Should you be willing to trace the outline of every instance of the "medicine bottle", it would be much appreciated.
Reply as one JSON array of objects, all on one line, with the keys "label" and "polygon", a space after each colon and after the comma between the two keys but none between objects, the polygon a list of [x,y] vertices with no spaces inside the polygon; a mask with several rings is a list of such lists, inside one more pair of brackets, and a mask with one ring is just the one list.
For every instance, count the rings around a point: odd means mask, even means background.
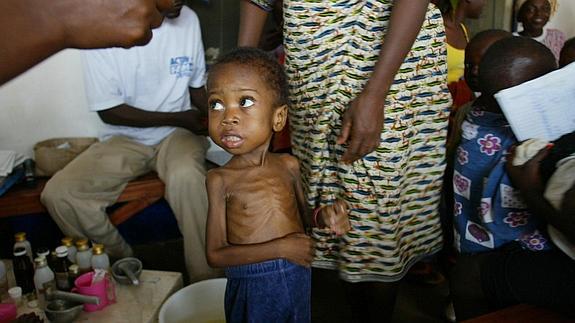
[{"label": "medicine bottle", "polygon": [[21,247],[25,248],[26,252],[26,254],[29,258],[31,263],[32,262],[33,258],[32,250],[30,242],[27,240],[25,232],[17,232],[14,236],[15,244],[14,242],[13,251],[17,248]]},{"label": "medicine bottle", "polygon": [[62,245],[67,247],[68,249],[68,258],[71,263],[75,263],[76,261],[76,257],[77,249],[75,245],[73,243],[73,239],[70,237],[65,237],[61,239],[61,241]]},{"label": "medicine bottle", "polygon": [[88,245],[87,239],[80,239],[76,241],[77,252],[76,257],[76,264],[78,265],[80,274],[82,274],[91,271],[91,261],[92,253]]},{"label": "medicine bottle", "polygon": [[70,291],[72,287],[69,280],[68,269],[71,264],[67,257],[68,255],[68,251],[66,246],[60,246],[56,248],[57,260],[54,267],[54,271],[56,280],[56,285],[59,290],[66,291]]},{"label": "medicine bottle", "polygon": [[102,269],[108,271],[110,271],[110,263],[108,255],[105,253],[103,244],[93,244],[92,248],[92,252],[91,265],[92,269]]},{"label": "medicine bottle", "polygon": [[18,286],[21,287],[23,296],[32,293],[34,290],[34,283],[33,279],[34,273],[34,269],[32,264],[29,258],[26,253],[26,249],[23,247],[19,247],[14,250],[13,268],[17,287]]},{"label": "medicine bottle", "polygon": [[46,257],[39,257],[35,259],[35,264],[36,268],[34,276],[34,283],[36,290],[39,305],[41,309],[45,309],[46,299],[46,289],[56,287],[55,280],[55,274],[48,266]]}]

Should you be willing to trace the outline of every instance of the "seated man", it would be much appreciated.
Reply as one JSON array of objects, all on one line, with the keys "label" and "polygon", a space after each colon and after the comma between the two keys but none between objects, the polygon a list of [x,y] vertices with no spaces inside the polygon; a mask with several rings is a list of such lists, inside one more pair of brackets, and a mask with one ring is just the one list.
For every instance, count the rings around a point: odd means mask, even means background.
[{"label": "seated man", "polygon": [[[205,226],[207,215],[207,194],[205,190],[205,155],[208,145],[205,135],[207,127],[201,122],[206,110],[206,99],[204,87],[205,61],[198,16],[190,9],[182,6],[182,1],[176,1],[176,8],[165,14],[166,18],[160,28],[153,30],[153,40],[145,47],[99,49],[84,52],[85,82],[89,109],[96,112],[106,124],[99,143],[93,145],[54,176],[47,184],[42,194],[42,201],[64,234],[75,237],[85,237],[104,245],[111,257],[124,257],[132,255],[132,250],[109,220],[105,210],[115,202],[129,181],[152,170],[156,171],[166,186],[165,196],[173,211],[184,239],[185,261],[191,282],[214,276],[205,259]],[[191,109],[192,102],[201,110]]]}]

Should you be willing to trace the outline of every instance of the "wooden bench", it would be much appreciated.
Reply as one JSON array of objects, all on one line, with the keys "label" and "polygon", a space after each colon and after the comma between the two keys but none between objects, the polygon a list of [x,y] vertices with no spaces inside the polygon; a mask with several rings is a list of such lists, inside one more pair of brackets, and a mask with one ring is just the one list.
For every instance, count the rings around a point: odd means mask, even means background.
[{"label": "wooden bench", "polygon": [[[124,203],[109,214],[111,222],[115,225],[119,225],[148,206],[154,203],[163,197],[165,188],[164,184],[158,177],[156,173],[152,172],[130,181],[118,199],[116,203]],[[39,178],[35,187],[27,187],[23,184],[19,184],[13,187],[4,195],[0,197],[0,218],[25,215],[29,214],[48,213],[40,199],[40,195],[47,181],[47,178]]]},{"label": "wooden bench", "polygon": [[523,304],[519,304],[490,313],[462,322],[465,323],[541,323],[545,322],[562,323],[573,322],[575,320],[564,317],[559,314],[544,308]]}]

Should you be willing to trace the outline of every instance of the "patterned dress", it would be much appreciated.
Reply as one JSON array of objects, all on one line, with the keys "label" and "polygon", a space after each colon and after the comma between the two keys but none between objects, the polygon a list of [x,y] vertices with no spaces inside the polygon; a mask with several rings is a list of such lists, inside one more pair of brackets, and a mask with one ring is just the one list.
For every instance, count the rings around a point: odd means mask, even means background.
[{"label": "patterned dress", "polygon": [[[351,207],[350,218],[353,229],[340,239],[323,230],[315,229],[316,249],[315,267],[339,270],[341,278],[349,282],[368,281],[395,281],[401,279],[413,263],[439,250],[443,244],[438,211],[443,171],[447,120],[451,99],[446,84],[447,66],[444,28],[440,12],[433,5],[428,9],[424,23],[412,49],[404,61],[386,98],[385,119],[379,148],[349,166],[339,162],[347,146],[335,144],[341,129],[342,116],[349,104],[363,89],[372,72],[385,37],[393,4],[391,0],[363,0],[297,1],[284,0],[284,42],[286,53],[286,67],[290,89],[290,121],[292,133],[293,152],[301,161],[303,179],[309,203],[312,208],[331,203],[338,197],[345,199]],[[266,10],[270,10],[270,0],[251,0]]]}]

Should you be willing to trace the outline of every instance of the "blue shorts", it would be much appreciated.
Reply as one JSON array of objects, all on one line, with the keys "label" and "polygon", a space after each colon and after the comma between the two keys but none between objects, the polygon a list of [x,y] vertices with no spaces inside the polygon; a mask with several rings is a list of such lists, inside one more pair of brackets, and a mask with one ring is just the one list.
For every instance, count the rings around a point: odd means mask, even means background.
[{"label": "blue shorts", "polygon": [[227,283],[225,295],[225,311],[227,323],[246,322],[260,322],[264,323],[273,322],[311,322],[311,269],[297,265],[283,259],[278,259],[259,263],[226,268]]}]

